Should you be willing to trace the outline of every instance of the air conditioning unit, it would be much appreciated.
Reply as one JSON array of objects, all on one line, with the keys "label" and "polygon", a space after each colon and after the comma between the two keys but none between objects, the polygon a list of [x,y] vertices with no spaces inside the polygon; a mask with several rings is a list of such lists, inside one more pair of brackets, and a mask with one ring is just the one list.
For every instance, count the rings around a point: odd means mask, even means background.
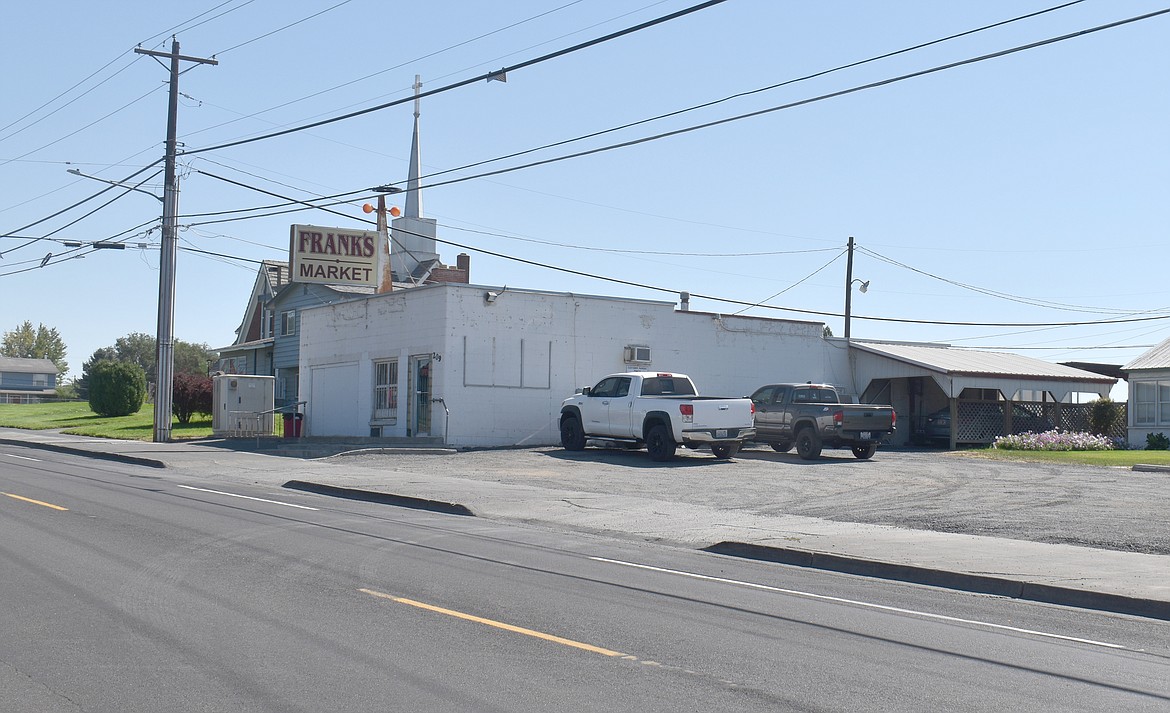
[{"label": "air conditioning unit", "polygon": [[636,363],[638,364],[651,362],[651,349],[647,346],[630,345],[624,348],[624,361],[627,363]]}]

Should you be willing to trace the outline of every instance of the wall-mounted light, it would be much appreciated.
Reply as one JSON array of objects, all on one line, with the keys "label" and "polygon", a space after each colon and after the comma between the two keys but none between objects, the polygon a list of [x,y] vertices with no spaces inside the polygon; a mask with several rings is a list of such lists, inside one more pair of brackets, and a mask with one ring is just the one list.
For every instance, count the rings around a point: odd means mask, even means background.
[{"label": "wall-mounted light", "polygon": [[484,294],[484,302],[489,305],[494,303],[498,299],[500,295],[507,291],[507,287],[506,285],[498,291],[487,290]]}]

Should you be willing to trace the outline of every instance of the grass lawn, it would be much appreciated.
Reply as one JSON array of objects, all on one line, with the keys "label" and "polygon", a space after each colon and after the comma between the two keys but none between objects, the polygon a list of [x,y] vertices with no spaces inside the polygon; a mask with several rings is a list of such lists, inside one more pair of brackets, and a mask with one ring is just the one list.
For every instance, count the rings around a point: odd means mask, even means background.
[{"label": "grass lawn", "polygon": [[[102,417],[92,412],[87,402],[53,402],[36,404],[0,404],[0,426],[34,430],[61,429],[63,433],[128,440],[152,441],[154,430],[152,404],[146,404],[135,414],[123,417]],[[172,439],[206,438],[212,435],[211,419],[195,420],[185,425],[172,421]]]},{"label": "grass lawn", "polygon": [[1170,465],[1170,450],[1149,451],[1145,450],[1081,451],[1037,451],[1005,450],[990,448],[957,451],[956,455],[999,460],[1081,464],[1103,466],[1131,467],[1136,464]]}]

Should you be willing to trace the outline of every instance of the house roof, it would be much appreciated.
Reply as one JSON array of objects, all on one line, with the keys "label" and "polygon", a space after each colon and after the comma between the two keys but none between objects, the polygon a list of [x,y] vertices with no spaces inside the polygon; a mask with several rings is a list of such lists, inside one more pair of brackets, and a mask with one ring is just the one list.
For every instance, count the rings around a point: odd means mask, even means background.
[{"label": "house roof", "polygon": [[269,337],[253,341],[237,343],[228,346],[213,349],[213,351],[219,352],[221,357],[226,353],[234,353],[259,350],[265,348],[274,346],[274,337]]},{"label": "house roof", "polygon": [[16,358],[6,357],[0,357],[0,371],[14,373],[55,374],[59,374],[60,372],[56,365],[49,359]]},{"label": "house roof", "polygon": [[1161,369],[1170,368],[1170,337],[1150,349],[1122,367],[1123,371],[1129,371],[1145,369]]},{"label": "house roof", "polygon": [[270,288],[270,292],[275,292],[280,286],[289,282],[290,278],[289,266],[288,261],[262,260],[262,269],[263,273],[267,278]]},{"label": "house roof", "polygon": [[861,342],[854,340],[849,343],[851,347],[926,369],[949,375],[980,376],[1005,376],[1044,380],[1078,381],[1101,383],[1114,383],[1114,379],[1086,371],[1029,357],[1009,353],[963,350],[941,345],[916,345],[889,343]]}]

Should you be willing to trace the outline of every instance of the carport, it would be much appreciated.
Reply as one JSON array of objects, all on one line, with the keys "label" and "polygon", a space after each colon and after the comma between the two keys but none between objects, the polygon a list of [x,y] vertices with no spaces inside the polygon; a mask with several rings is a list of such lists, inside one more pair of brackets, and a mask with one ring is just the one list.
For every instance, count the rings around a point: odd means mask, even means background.
[{"label": "carport", "polygon": [[850,340],[849,356],[855,389],[863,403],[890,403],[898,413],[899,430],[896,445],[928,441],[926,418],[933,413],[949,409],[949,437],[944,441],[952,450],[959,444],[990,444],[999,435],[1056,428],[1067,430],[1087,429],[1089,401],[1108,395],[1116,379],[1079,369],[1010,353],[967,350],[947,346]]}]

